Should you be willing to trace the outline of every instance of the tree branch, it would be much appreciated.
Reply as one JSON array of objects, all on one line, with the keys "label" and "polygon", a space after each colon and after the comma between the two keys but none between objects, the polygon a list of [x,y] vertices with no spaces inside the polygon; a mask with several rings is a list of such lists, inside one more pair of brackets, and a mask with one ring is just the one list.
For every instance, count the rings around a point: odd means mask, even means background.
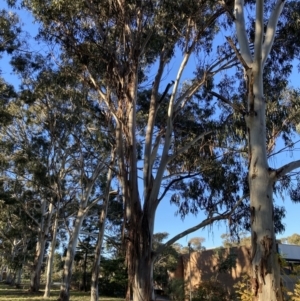
[{"label": "tree branch", "polygon": [[227,219],[233,214],[236,209],[247,196],[243,196],[243,197],[239,199],[235,205],[229,212],[225,213],[216,216],[205,218],[202,222],[197,225],[186,230],[176,235],[164,244],[159,247],[156,251],[154,255],[154,257],[156,257],[163,252],[166,248],[170,246],[178,240],[183,237],[198,230],[198,229],[203,228],[213,223],[214,222],[222,220]]},{"label": "tree branch", "polygon": [[250,67],[251,66],[253,62],[252,57],[249,46],[246,29],[245,27],[244,6],[244,0],[235,0],[234,10],[235,14],[235,22],[238,41],[240,46],[241,54],[241,55],[245,61],[246,65]]},{"label": "tree branch", "polygon": [[200,174],[201,173],[196,173],[194,174],[189,174],[185,176],[181,176],[177,178],[174,179],[168,183],[160,197],[158,198],[157,202],[160,203],[168,191],[172,186],[174,184],[177,182],[185,179],[194,177]]},{"label": "tree branch", "polygon": [[38,229],[38,231],[41,231],[41,226],[39,222],[31,215],[25,207],[25,206],[21,204],[21,202],[19,203],[22,205],[23,209],[26,214],[36,225]]},{"label": "tree branch", "polygon": [[245,113],[243,109],[240,108],[237,104],[233,103],[228,99],[221,95],[213,91],[209,91],[208,93],[214,96],[230,106],[236,111],[243,114],[244,113]]},{"label": "tree branch", "polygon": [[191,55],[191,52],[186,52],[181,62],[174,84],[169,103],[168,109],[167,124],[165,137],[165,141],[162,152],[161,158],[157,172],[156,177],[154,181],[153,186],[151,193],[150,199],[156,199],[160,188],[163,175],[165,171],[168,160],[168,156],[169,148],[171,143],[173,130],[173,118],[175,102],[176,97],[181,78],[187,64]]},{"label": "tree branch", "polygon": [[300,160],[296,160],[298,161],[294,161],[287,164],[278,169],[272,171],[271,176],[271,178],[275,181],[284,176],[290,172],[298,168],[300,168]]},{"label": "tree branch", "polygon": [[159,104],[163,99],[167,93],[170,87],[169,83],[160,101],[157,101],[159,88],[164,69],[166,61],[165,60],[165,52],[163,49],[160,54],[159,66],[153,83],[152,88],[150,102],[149,112],[147,124],[147,128],[145,137],[144,158],[143,176],[144,180],[144,193],[146,196],[146,191],[150,182],[152,171],[151,153],[154,127],[157,110]]},{"label": "tree branch", "polygon": [[200,135],[190,142],[186,144],[185,145],[185,146],[179,149],[176,153],[171,156],[168,157],[167,162],[168,163],[174,159],[187,150],[192,146],[198,141],[203,138],[207,135],[211,134],[213,132],[211,131],[205,133]]},{"label": "tree branch", "polygon": [[161,129],[157,135],[154,142],[152,152],[151,150],[150,161],[150,166],[152,170],[152,167],[156,158],[160,142],[161,138],[165,132],[165,129]]},{"label": "tree branch", "polygon": [[264,27],[264,15],[263,17],[264,1],[262,0],[257,0],[256,3],[256,11],[255,30],[254,49],[254,61],[257,65],[258,63],[257,68],[259,69],[262,67],[261,62],[262,56],[261,58],[262,52],[263,39]]},{"label": "tree branch", "polygon": [[276,29],[279,17],[283,9],[285,2],[286,1],[281,0],[277,0],[277,1],[273,10],[270,16],[266,32],[262,50],[262,65],[263,67],[269,54],[271,50],[273,43],[276,31]]},{"label": "tree branch", "polygon": [[226,37],[227,40],[229,44],[234,51],[238,59],[246,71],[251,68],[249,66],[243,57],[237,49],[235,45],[230,37]]},{"label": "tree branch", "polygon": [[[98,197],[87,205],[84,209],[83,212],[83,213],[85,216],[87,212],[98,202],[106,196],[104,195],[102,195]],[[110,190],[109,195],[117,195],[118,193],[118,191],[116,190],[112,191],[111,192]]]}]

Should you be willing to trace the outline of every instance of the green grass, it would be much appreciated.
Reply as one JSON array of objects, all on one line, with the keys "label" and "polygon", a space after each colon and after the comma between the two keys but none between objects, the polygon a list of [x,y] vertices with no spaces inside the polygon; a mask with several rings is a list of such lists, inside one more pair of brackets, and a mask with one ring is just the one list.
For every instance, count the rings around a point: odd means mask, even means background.
[{"label": "green grass", "polygon": [[[32,301],[30,300],[37,301],[43,301],[47,300],[51,301],[55,301],[58,299],[59,291],[58,287],[51,291],[51,297],[46,299],[42,298],[44,293],[42,289],[39,293],[30,293],[27,288],[20,289],[4,284],[0,284],[0,301]],[[76,291],[72,290],[70,293],[70,301],[90,301],[90,293]],[[120,298],[104,297],[100,297],[101,301],[122,301],[125,300]]]}]

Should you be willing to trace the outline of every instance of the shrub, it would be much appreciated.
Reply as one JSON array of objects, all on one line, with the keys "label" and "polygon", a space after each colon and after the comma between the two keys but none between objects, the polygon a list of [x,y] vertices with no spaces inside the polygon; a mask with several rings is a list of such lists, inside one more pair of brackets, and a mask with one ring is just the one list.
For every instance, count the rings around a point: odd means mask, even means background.
[{"label": "shrub", "polygon": [[169,296],[171,300],[179,301],[183,301],[187,299],[188,298],[185,293],[186,291],[186,286],[187,286],[184,280],[182,279],[171,279],[173,280],[169,281],[167,289],[167,293]]},{"label": "shrub", "polygon": [[235,291],[236,296],[237,294],[237,300],[244,301],[251,301],[253,300],[253,296],[251,288],[251,281],[249,275],[245,274],[242,278],[242,281],[240,281],[236,284],[234,285]]},{"label": "shrub", "polygon": [[231,298],[230,294],[222,283],[216,280],[211,280],[207,281],[203,281],[193,293],[193,297],[192,300],[195,301],[227,301],[231,300]]},{"label": "shrub", "polygon": [[300,301],[300,280],[295,284],[294,291],[292,292],[288,292],[288,294],[291,298],[292,301]]}]

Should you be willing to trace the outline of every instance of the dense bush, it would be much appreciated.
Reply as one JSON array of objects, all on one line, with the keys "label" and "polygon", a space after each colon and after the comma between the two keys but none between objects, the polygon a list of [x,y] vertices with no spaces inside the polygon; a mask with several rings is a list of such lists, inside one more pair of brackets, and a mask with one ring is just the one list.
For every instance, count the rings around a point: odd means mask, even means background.
[{"label": "dense bush", "polygon": [[232,301],[231,296],[230,294],[224,285],[220,282],[216,280],[207,280],[209,281],[204,281],[199,285],[197,289],[193,291],[193,296],[192,301]]},{"label": "dense bush", "polygon": [[186,282],[182,279],[173,279],[169,281],[167,289],[167,293],[169,296],[171,300],[178,301],[183,301],[187,299],[187,297],[185,293],[186,291]]}]

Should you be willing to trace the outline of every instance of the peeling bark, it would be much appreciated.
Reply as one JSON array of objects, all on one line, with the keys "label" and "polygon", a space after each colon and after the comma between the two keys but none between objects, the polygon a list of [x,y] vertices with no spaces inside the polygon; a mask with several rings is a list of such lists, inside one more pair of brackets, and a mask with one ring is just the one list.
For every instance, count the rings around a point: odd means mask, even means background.
[{"label": "peeling bark", "polygon": [[277,0],[269,19],[266,34],[264,40],[264,0],[256,0],[256,14],[255,31],[254,50],[253,59],[249,50],[250,48],[245,28],[244,9],[244,3],[240,0],[235,0],[236,14],[236,29],[242,57],[249,65],[247,73],[248,114],[245,119],[248,131],[248,151],[249,169],[248,178],[250,193],[250,211],[252,252],[251,256],[252,270],[252,284],[253,300],[262,301],[282,301],[283,297],[280,282],[280,267],[277,259],[276,244],[274,229],[273,200],[273,185],[276,178],[270,171],[267,158],[266,133],[266,108],[263,96],[263,68],[273,43],[278,19],[285,1]]}]

